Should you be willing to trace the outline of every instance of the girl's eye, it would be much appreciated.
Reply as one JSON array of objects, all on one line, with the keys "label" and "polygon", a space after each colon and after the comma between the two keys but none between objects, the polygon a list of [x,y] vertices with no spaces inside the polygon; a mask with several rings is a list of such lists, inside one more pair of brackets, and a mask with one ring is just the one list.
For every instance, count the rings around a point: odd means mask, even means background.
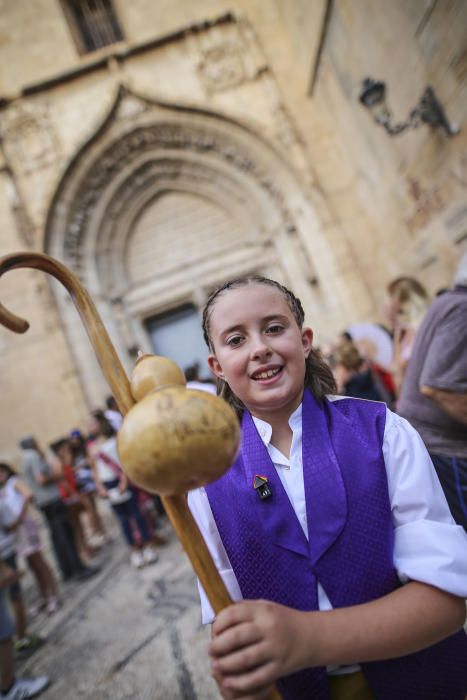
[{"label": "girl's eye", "polygon": [[278,324],[273,324],[267,328],[267,332],[270,333],[275,334],[279,333],[284,329],[282,325]]},{"label": "girl's eye", "polygon": [[227,344],[234,347],[239,345],[240,344],[242,340],[242,336],[240,336],[236,335],[238,336],[234,336],[227,339]]}]

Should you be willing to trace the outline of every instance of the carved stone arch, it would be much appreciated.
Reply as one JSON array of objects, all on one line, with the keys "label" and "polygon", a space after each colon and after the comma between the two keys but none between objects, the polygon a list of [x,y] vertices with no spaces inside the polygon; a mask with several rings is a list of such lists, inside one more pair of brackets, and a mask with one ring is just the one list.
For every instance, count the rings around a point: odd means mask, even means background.
[{"label": "carved stone arch", "polygon": [[[297,291],[310,311],[321,305],[320,292],[308,283],[315,277],[312,250],[321,258],[329,254],[318,221],[298,177],[284,155],[260,135],[242,123],[208,111],[153,101],[120,87],[114,105],[100,127],[70,162],[52,201],[46,227],[45,250],[65,263],[80,277],[91,294],[125,365],[131,366],[134,345],[149,349],[142,321],[151,315],[189,301],[200,307],[208,290],[230,277],[255,271],[276,275]],[[159,261],[154,259],[154,275],[146,262],[144,279],[138,279],[131,267],[132,247],[144,216],[165,209],[176,212],[179,201],[190,212],[207,212],[224,231],[199,228],[199,248],[183,228],[186,240],[178,240],[174,229],[173,250],[165,251],[172,238],[166,224],[163,243],[161,229],[150,233],[156,250],[159,242]],[[95,361],[66,295],[54,286],[65,329],[89,404],[100,402],[106,390]]]}]

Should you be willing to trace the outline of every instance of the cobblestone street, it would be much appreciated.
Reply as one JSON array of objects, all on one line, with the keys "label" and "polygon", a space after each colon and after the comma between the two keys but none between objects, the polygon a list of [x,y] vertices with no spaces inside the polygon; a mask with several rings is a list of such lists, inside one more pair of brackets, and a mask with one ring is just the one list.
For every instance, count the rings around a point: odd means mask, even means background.
[{"label": "cobblestone street", "polygon": [[[159,562],[138,571],[130,567],[126,548],[118,532],[114,534],[114,541],[92,562],[103,565],[100,573],[86,582],[62,585],[63,607],[50,618],[41,615],[30,623],[30,631],[47,637],[47,643],[27,660],[18,662],[18,675],[49,674],[52,686],[40,696],[46,700],[64,700],[75,698],[98,700],[174,700],[215,699],[219,697],[210,675],[206,648],[210,631],[201,626],[196,584],[188,562],[175,536],[167,525],[168,545],[159,548]],[[30,579],[26,577],[24,582],[27,598],[31,597]]]}]

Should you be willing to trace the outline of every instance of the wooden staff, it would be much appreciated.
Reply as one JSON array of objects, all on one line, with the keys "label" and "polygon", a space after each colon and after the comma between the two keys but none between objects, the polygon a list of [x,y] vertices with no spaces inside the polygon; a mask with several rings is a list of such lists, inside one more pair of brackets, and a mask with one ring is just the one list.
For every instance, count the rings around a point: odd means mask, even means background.
[{"label": "wooden staff", "polygon": [[[69,293],[80,316],[102,371],[122,415],[126,415],[135,402],[131,393],[129,380],[91,297],[78,278],[64,265],[57,260],[47,255],[39,253],[18,252],[0,258],[0,277],[9,270],[21,268],[30,268],[42,270],[59,280]],[[211,555],[187,504],[185,495],[160,496],[166,512],[216,615],[223,609],[233,603],[225,585],[213,562]],[[17,333],[24,333],[29,329],[29,323],[11,312],[0,303],[0,324]],[[274,688],[271,692],[268,700],[281,700],[278,691]]]}]

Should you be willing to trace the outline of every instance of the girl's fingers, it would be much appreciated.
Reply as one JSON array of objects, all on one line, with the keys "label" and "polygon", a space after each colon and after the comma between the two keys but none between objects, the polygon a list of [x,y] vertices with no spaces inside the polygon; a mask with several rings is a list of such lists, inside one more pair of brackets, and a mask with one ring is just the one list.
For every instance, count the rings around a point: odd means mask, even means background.
[{"label": "girl's fingers", "polygon": [[254,695],[255,692],[261,694],[265,687],[270,685],[275,679],[276,675],[276,666],[274,662],[270,661],[248,672],[236,675],[223,676],[222,686],[231,691],[242,693],[250,693]]},{"label": "girl's fingers", "polygon": [[235,625],[251,620],[253,616],[253,610],[252,605],[248,602],[241,602],[230,606],[221,611],[217,617],[212,627],[214,636],[216,636],[228,628]]},{"label": "girl's fingers", "polygon": [[248,622],[231,627],[212,640],[209,646],[209,654],[216,659],[229,655],[243,648],[256,643],[261,640],[261,632],[253,625]]},{"label": "girl's fingers", "polygon": [[270,661],[271,655],[266,642],[251,644],[220,658],[215,658],[212,663],[213,670],[216,674],[220,673],[224,676],[241,673],[253,669]]}]

